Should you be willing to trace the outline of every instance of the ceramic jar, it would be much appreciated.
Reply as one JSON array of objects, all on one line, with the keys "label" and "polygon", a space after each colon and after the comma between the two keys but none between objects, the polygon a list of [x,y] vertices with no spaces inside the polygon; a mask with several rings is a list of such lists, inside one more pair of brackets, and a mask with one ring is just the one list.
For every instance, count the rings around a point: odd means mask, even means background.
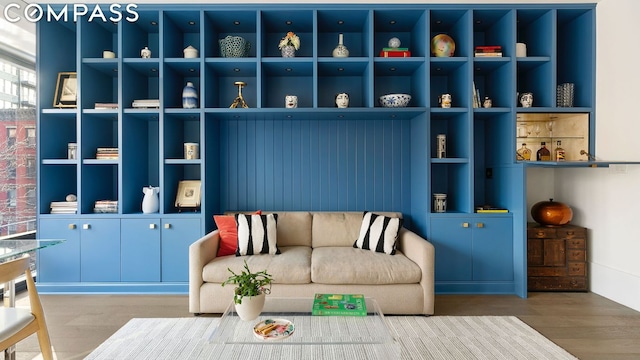
[{"label": "ceramic jar", "polygon": [[346,93],[340,93],[336,95],[335,102],[337,107],[340,108],[347,108],[349,105],[349,95]]},{"label": "ceramic jar", "polygon": [[140,51],[141,58],[151,58],[152,53],[150,49],[146,46]]},{"label": "ceramic jar", "polygon": [[339,40],[338,45],[334,49],[332,53],[333,58],[334,57],[340,57],[344,58],[349,56],[349,51],[345,45],[344,47],[343,40],[343,35],[341,32],[339,35]]},{"label": "ceramic jar", "polygon": [[573,214],[572,209],[567,205],[561,202],[554,202],[552,198],[547,201],[538,202],[532,206],[531,211],[532,218],[538,223],[548,227],[561,226],[567,224],[572,220]]},{"label": "ceramic jar", "polygon": [[295,57],[295,47],[291,45],[287,45],[282,47],[281,50],[282,57],[286,57],[289,58],[291,57]]},{"label": "ceramic jar", "polygon": [[159,187],[154,187],[150,186],[148,187],[144,187],[142,191],[143,191],[144,195],[142,203],[142,213],[155,213],[159,211],[159,200],[158,196],[159,192]]},{"label": "ceramic jar", "polygon": [[182,97],[182,102],[183,108],[189,109],[198,107],[198,95],[196,90],[192,82],[187,82],[185,87],[183,88]]},{"label": "ceramic jar", "polygon": [[190,45],[183,50],[184,56],[184,58],[197,58],[199,54],[197,49]]},{"label": "ceramic jar", "polygon": [[293,95],[286,95],[285,98],[285,108],[297,108],[298,106],[298,100],[297,96]]},{"label": "ceramic jar", "polygon": [[221,57],[230,58],[247,57],[249,53],[251,47],[250,43],[240,36],[231,36],[229,35],[222,39],[219,39],[220,55]]},{"label": "ceramic jar", "polygon": [[452,97],[451,94],[443,94],[439,96],[439,101],[441,108],[451,108],[452,101]]}]

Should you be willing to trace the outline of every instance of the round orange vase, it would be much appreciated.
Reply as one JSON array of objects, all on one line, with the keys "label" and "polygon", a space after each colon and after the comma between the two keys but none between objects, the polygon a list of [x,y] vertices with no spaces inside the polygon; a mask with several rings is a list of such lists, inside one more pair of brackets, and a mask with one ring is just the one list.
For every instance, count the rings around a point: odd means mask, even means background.
[{"label": "round orange vase", "polygon": [[561,202],[554,202],[552,198],[547,201],[542,201],[533,205],[531,209],[531,215],[536,222],[542,225],[551,227],[556,226],[560,226],[568,224],[572,220],[573,212],[569,206]]}]

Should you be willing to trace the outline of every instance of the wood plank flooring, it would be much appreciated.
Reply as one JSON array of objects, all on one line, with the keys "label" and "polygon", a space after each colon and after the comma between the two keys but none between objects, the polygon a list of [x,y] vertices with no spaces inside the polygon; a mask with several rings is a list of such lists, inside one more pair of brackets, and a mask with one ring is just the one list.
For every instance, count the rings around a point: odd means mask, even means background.
[{"label": "wood plank flooring", "polygon": [[[583,360],[619,360],[640,359],[640,313],[593,293],[530,293],[527,299],[505,295],[437,295],[436,300],[436,315],[515,315],[563,348]],[[130,319],[137,317],[189,317],[187,295],[41,295],[54,348],[58,360],[82,359]],[[18,344],[16,360],[40,359],[36,336],[34,335]],[[26,300],[18,296],[18,306],[28,306]]]}]

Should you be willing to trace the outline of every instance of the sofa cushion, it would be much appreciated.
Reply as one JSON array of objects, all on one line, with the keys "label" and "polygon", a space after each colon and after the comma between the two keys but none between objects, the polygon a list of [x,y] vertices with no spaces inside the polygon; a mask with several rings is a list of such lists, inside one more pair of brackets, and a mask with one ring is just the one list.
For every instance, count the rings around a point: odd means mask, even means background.
[{"label": "sofa cushion", "polygon": [[[311,243],[312,214],[308,212],[297,212],[278,212],[277,227],[277,232],[278,246],[311,246]],[[250,212],[230,212],[232,211],[224,213],[229,215],[242,214],[250,214]],[[263,211],[262,214],[269,214],[274,212]]]},{"label": "sofa cushion", "polygon": [[[343,246],[352,247],[354,242],[358,237],[362,222],[363,212],[313,212],[312,237],[312,248],[330,246],[328,247],[339,246]],[[402,218],[402,214],[395,212],[376,212],[374,213],[392,217]]]},{"label": "sofa cushion", "polygon": [[311,260],[311,279],[314,283],[331,284],[359,284],[363,285],[406,284],[418,283],[421,279],[421,268],[398,250],[395,256],[389,256],[385,254],[367,251],[351,247],[323,247],[313,249]]},{"label": "sofa cushion", "polygon": [[236,251],[236,256],[259,254],[281,254],[277,246],[277,214],[261,215],[254,215],[236,214],[235,219],[237,224],[238,238],[238,245]]},{"label": "sofa cushion", "polygon": [[235,219],[233,216],[219,215],[214,215],[214,219],[216,226],[219,231],[220,238],[218,251],[216,256],[223,256],[232,255],[236,253],[237,243],[237,227]]},{"label": "sofa cushion", "polygon": [[363,217],[359,235],[352,247],[392,255],[396,253],[396,243],[398,235],[403,223],[403,219],[388,217],[382,215],[378,215],[370,212],[366,212]]},{"label": "sofa cushion", "polygon": [[238,257],[230,256],[215,258],[203,267],[203,282],[221,283],[225,281],[231,274],[228,270],[228,267],[237,273],[243,270],[245,259],[251,271],[256,271],[267,270],[268,273],[273,276],[274,283],[285,284],[306,284],[311,282],[310,268],[311,266],[311,248],[304,246],[295,246],[287,247],[280,247],[281,255],[276,255],[262,254],[258,255]]}]

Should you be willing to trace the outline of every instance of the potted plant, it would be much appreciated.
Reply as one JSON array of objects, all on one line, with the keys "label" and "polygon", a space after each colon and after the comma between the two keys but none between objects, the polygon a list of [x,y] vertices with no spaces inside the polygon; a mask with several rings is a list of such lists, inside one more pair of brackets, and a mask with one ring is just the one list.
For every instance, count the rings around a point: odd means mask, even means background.
[{"label": "potted plant", "polygon": [[279,48],[281,51],[283,57],[295,57],[295,51],[300,48],[300,39],[295,33],[290,31],[286,35],[286,36],[282,38],[279,44]]},{"label": "potted plant", "polygon": [[237,314],[242,320],[249,321],[258,317],[262,310],[265,300],[265,295],[270,293],[272,280],[272,276],[264,270],[253,273],[249,268],[245,259],[244,264],[244,269],[238,274],[229,268],[227,269],[232,275],[227,278],[222,284],[223,287],[227,284],[232,284],[236,285],[234,292],[234,301]]}]

